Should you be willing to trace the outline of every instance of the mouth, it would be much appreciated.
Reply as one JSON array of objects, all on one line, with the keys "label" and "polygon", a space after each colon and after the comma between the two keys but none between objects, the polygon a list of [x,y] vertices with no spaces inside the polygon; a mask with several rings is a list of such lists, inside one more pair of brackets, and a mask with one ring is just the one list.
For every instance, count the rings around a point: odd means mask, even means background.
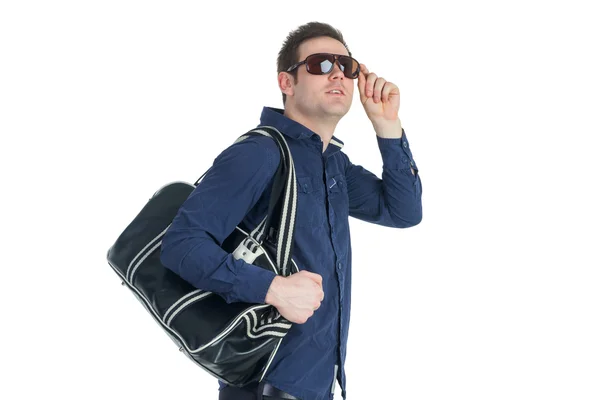
[{"label": "mouth", "polygon": [[341,89],[333,89],[328,91],[325,93],[334,96],[345,96],[345,94],[343,90]]}]

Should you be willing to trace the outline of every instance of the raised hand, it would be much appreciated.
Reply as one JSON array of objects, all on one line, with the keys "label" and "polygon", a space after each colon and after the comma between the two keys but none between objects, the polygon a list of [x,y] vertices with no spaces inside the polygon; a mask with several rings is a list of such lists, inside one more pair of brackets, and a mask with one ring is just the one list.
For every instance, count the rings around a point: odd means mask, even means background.
[{"label": "raised hand", "polygon": [[384,124],[398,119],[398,115],[400,103],[400,95],[399,88],[391,82],[387,81],[383,78],[368,70],[365,64],[360,64],[360,70],[357,84],[360,96],[360,100],[368,117],[374,125],[379,124]]}]

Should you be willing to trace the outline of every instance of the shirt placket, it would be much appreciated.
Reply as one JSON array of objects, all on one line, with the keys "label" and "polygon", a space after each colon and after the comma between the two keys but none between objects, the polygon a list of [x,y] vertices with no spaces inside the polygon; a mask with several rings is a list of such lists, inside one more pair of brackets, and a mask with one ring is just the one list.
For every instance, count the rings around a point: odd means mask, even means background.
[{"label": "shirt placket", "polygon": [[331,154],[327,155],[327,151],[323,156],[324,178],[326,186],[326,191],[327,211],[328,222],[331,234],[331,240],[335,256],[335,274],[338,285],[339,300],[338,317],[338,332],[337,363],[341,370],[342,366],[341,362],[343,330],[344,322],[344,315],[343,311],[345,299],[344,298],[344,284],[345,280],[344,271],[344,262],[340,249],[338,233],[336,229],[336,214],[334,210],[335,205],[332,201],[330,194],[331,188],[338,183],[334,180],[335,171],[331,172],[328,167],[327,160]]}]

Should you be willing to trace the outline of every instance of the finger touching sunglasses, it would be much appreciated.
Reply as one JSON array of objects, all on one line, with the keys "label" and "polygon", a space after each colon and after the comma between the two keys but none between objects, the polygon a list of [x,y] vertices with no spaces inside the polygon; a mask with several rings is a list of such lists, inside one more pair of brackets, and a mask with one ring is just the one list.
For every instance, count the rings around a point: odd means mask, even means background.
[{"label": "finger touching sunglasses", "polygon": [[360,96],[360,100],[368,117],[373,124],[378,135],[383,137],[398,138],[403,134],[399,117],[400,97],[400,92],[398,86],[374,73],[369,71],[365,64],[360,64],[361,68],[357,85]]}]

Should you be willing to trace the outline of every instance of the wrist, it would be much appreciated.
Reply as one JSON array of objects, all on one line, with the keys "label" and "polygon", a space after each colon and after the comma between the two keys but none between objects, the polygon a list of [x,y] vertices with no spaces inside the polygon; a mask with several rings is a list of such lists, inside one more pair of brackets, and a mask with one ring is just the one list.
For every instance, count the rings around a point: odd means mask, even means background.
[{"label": "wrist", "polygon": [[273,280],[267,292],[267,294],[265,298],[265,303],[273,306],[277,307],[278,292],[279,292],[282,285],[282,280],[286,278],[283,277],[278,275]]},{"label": "wrist", "polygon": [[402,138],[402,127],[401,122],[399,118],[395,120],[384,120],[372,121],[372,124],[377,136],[384,138]]}]

